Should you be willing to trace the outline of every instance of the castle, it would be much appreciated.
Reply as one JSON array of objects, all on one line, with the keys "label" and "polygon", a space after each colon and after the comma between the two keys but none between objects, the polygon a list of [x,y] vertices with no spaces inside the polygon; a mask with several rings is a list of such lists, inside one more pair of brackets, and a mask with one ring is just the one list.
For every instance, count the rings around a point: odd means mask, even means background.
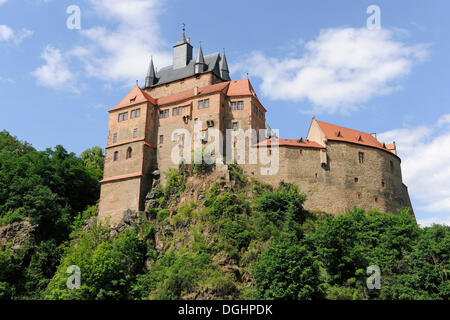
[{"label": "castle", "polygon": [[[248,156],[252,149],[270,155],[276,150],[279,161],[276,174],[269,174],[266,163],[245,163],[241,165],[245,173],[275,186],[282,180],[296,184],[308,197],[304,208],[324,211],[333,214],[344,213],[355,206],[363,208],[395,213],[398,209],[411,206],[407,188],[402,182],[401,161],[397,155],[395,143],[387,144],[377,141],[376,135],[342,127],[313,119],[305,139],[282,139],[272,134],[265,120],[267,111],[261,103],[248,78],[231,81],[225,51],[204,56],[200,43],[195,60],[193,56],[193,48],[183,29],[182,39],[173,46],[173,64],[156,72],[151,58],[144,87],[134,86],[118,105],[109,110],[109,125],[99,208],[99,217],[109,219],[111,224],[119,224],[125,210],[143,210],[145,197],[151,188],[152,172],[157,169],[162,172],[179,166],[171,160],[174,148],[193,148],[190,140],[197,139],[198,132],[193,129],[200,125],[202,144],[211,142],[207,132],[215,130],[226,136],[226,132],[240,130],[246,131],[265,132],[265,136],[253,136],[248,143],[252,145],[244,156]],[[237,145],[223,144],[223,154],[229,153]],[[178,135],[173,133],[180,129],[189,134]]]}]

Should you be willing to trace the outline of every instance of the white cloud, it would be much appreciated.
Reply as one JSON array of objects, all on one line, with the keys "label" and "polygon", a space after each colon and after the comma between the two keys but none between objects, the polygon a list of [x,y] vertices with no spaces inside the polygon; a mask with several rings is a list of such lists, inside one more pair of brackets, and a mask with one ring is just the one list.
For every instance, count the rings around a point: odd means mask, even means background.
[{"label": "white cloud", "polygon": [[0,6],[7,2],[9,0],[0,0]]},{"label": "white cloud", "polygon": [[15,82],[15,80],[11,78],[7,77],[4,77],[0,76],[0,83],[5,84],[14,84]]},{"label": "white cloud", "polygon": [[104,0],[89,0],[97,15],[115,24],[114,30],[109,30],[102,26],[98,26],[81,31],[86,40],[88,40],[88,45],[75,47],[72,53],[83,61],[88,76],[95,77],[109,81],[123,81],[134,82],[134,80],[143,78],[148,67],[150,55],[154,55],[157,65],[169,65],[170,53],[165,49],[165,45],[161,38],[157,18],[161,11],[161,1],[133,0],[128,1],[114,0],[110,1]]},{"label": "white cloud", "polygon": [[9,27],[5,25],[0,25],[0,41],[7,41],[11,40],[14,34],[14,31]]},{"label": "white cloud", "polygon": [[450,118],[450,114],[444,114],[434,125],[428,126],[422,126],[415,128],[402,128],[383,133],[379,135],[379,139],[383,141],[396,141],[399,155],[402,159],[402,165],[403,175],[405,183],[408,187],[411,197],[418,200],[421,204],[415,208],[415,212],[426,212],[428,217],[431,214],[444,215],[424,219],[436,219],[440,221],[448,222],[450,217],[450,127],[442,125],[449,122]]},{"label": "white cloud", "polygon": [[158,17],[162,10],[160,5],[164,2],[160,0],[89,0],[93,13],[98,17],[107,21],[108,28],[102,25],[98,25],[87,29],[81,29],[82,39],[70,49],[61,53],[64,59],[78,61],[83,71],[83,76],[90,78],[96,78],[109,82],[134,84],[135,80],[144,78],[152,54],[156,65],[164,66],[170,63],[171,54],[160,35]]},{"label": "white cloud", "polygon": [[37,80],[41,85],[58,89],[68,89],[74,92],[80,92],[76,87],[75,82],[77,75],[70,71],[69,67],[67,62],[61,53],[61,51],[49,45],[44,49],[44,50],[41,56],[45,61],[45,64],[34,71],[32,75],[36,77]]},{"label": "white cloud", "polygon": [[25,38],[30,37],[33,33],[33,31],[24,28],[21,30],[17,32],[10,28],[9,26],[5,25],[0,25],[0,41],[10,42],[8,41],[10,41],[16,44],[20,44]]},{"label": "white cloud", "polygon": [[348,28],[336,28],[321,31],[320,35],[314,40],[307,42],[304,46],[304,52],[302,56],[281,58],[267,57],[262,52],[254,52],[235,67],[242,72],[248,71],[253,76],[259,77],[262,81],[261,87],[262,93],[272,99],[299,101],[306,100],[311,102],[316,113],[325,112],[333,113],[338,112],[346,112],[356,109],[362,104],[377,96],[387,94],[400,88],[397,81],[410,73],[411,67],[414,62],[424,59],[428,53],[426,46],[422,45],[409,46],[396,39],[401,32],[384,29],[375,30]]}]

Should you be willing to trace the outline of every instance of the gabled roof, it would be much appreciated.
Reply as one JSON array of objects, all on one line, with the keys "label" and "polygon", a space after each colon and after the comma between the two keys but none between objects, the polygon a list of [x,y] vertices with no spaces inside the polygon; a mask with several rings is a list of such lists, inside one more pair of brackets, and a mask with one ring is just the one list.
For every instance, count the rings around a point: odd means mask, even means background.
[{"label": "gabled roof", "polygon": [[229,96],[241,96],[252,95],[256,97],[256,94],[249,80],[250,79],[244,78],[246,79],[234,80],[229,82],[230,84],[227,94]]},{"label": "gabled roof", "polygon": [[[153,86],[155,86],[190,77],[195,75],[195,71],[194,69],[196,61],[193,58],[184,68],[173,69],[173,65],[162,68],[157,72],[156,77],[157,80]],[[221,78],[219,67],[220,55],[219,53],[215,53],[210,55],[204,56],[204,62],[206,66],[203,73],[209,72],[213,72],[217,77]]]},{"label": "gabled roof", "polygon": [[[304,148],[325,149],[325,147],[315,142],[307,140],[302,138],[298,139],[283,139],[279,138],[278,141],[278,145],[281,146],[288,146]],[[264,147],[270,147],[272,143],[271,138],[264,140],[263,140],[253,146]]]},{"label": "gabled roof", "polygon": [[136,84],[131,90],[122,100],[118,105],[109,110],[109,112],[126,107],[134,105],[145,102],[150,102],[154,105],[156,105],[156,100],[143,90],[139,87]]},{"label": "gabled roof", "polygon": [[385,144],[380,142],[373,136],[371,134],[356,130],[339,126],[321,121],[315,120],[325,135],[327,140],[338,141],[343,141],[361,145],[373,147],[385,150],[391,152],[392,149],[389,149]]}]

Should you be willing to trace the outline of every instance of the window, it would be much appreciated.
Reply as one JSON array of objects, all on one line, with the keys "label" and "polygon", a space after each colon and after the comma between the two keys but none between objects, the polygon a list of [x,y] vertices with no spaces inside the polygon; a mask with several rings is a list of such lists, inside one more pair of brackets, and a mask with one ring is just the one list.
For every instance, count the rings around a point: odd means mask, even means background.
[{"label": "window", "polygon": [[301,149],[299,150],[300,156],[303,156],[303,149]]},{"label": "window", "polygon": [[130,114],[130,119],[131,119],[135,118],[140,117],[140,108],[138,109],[132,110]]},{"label": "window", "polygon": [[364,152],[359,152],[359,163],[362,163],[360,164],[364,163]]},{"label": "window", "polygon": [[258,114],[258,112],[259,110],[257,106],[253,104],[253,111],[257,116]]},{"label": "window", "polygon": [[170,110],[168,109],[164,109],[166,110],[160,110],[160,112],[159,117],[162,118],[168,118],[169,116]]},{"label": "window", "polygon": [[133,138],[137,138],[138,132],[138,128],[134,128],[133,133]]},{"label": "window", "polygon": [[264,119],[264,115],[263,111],[259,110],[259,117],[262,121]]},{"label": "window", "polygon": [[233,122],[232,124],[232,128],[235,132],[238,128],[238,123],[237,122]]},{"label": "window", "polygon": [[128,119],[128,112],[123,112],[125,113],[120,113],[118,116],[118,122],[124,121]]},{"label": "window", "polygon": [[356,183],[360,180],[356,177],[354,179],[355,184]]},{"label": "window", "polygon": [[205,99],[203,100],[199,100],[198,103],[198,109],[209,108],[209,99]]},{"label": "window", "polygon": [[161,134],[159,137],[159,144],[163,144],[164,138],[163,134],[162,136]]},{"label": "window", "polygon": [[117,133],[114,133],[113,136],[113,143],[117,143]]},{"label": "window", "polygon": [[382,180],[381,184],[384,189],[385,186],[385,182],[383,181]]},{"label": "window", "polygon": [[244,106],[243,101],[233,101],[235,102],[231,102],[231,107],[230,105],[231,110],[243,110]]},{"label": "window", "polygon": [[132,148],[130,147],[128,147],[126,154],[126,159],[128,159],[132,157]]},{"label": "window", "polygon": [[183,107],[176,107],[172,109],[172,115],[175,116],[182,115]]},{"label": "window", "polygon": [[198,118],[195,118],[194,120],[194,124],[197,124],[198,122]]},{"label": "window", "polygon": [[114,152],[113,161],[117,161],[118,160],[118,156],[119,152],[117,151]]}]

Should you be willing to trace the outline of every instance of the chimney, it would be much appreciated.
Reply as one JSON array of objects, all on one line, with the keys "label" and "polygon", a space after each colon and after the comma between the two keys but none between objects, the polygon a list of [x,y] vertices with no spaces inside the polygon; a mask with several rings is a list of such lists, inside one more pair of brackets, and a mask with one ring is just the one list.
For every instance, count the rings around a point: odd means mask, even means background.
[{"label": "chimney", "polygon": [[376,133],[371,133],[370,135],[376,139],[377,139],[377,137]]}]

